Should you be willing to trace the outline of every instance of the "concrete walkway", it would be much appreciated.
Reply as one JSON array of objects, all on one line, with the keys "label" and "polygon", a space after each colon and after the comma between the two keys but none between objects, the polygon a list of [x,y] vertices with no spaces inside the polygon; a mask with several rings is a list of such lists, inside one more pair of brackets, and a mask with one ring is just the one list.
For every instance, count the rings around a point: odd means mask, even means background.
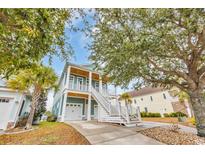
[{"label": "concrete walkway", "polygon": [[74,121],[70,122],[67,122],[67,123],[76,129],[89,140],[91,144],[108,145],[158,145],[163,144],[153,139],[136,132],[139,131],[145,128],[142,128],[138,127],[130,128],[122,126],[105,123],[99,123],[95,121],[89,121],[91,122],[83,121]]}]

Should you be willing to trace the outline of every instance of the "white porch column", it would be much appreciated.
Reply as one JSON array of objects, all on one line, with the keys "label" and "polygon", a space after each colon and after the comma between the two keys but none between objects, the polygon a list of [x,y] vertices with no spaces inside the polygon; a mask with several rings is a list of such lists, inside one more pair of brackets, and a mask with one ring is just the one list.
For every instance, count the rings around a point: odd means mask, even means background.
[{"label": "white porch column", "polygon": [[69,80],[70,76],[70,72],[71,68],[72,67],[68,66],[67,73],[66,81],[65,85],[65,89],[68,89],[69,85],[69,84],[70,78]]},{"label": "white porch column", "polygon": [[90,121],[91,119],[91,96],[92,82],[92,72],[89,72],[89,84],[88,89],[89,93],[88,98],[88,102],[87,115],[87,121]]},{"label": "white porch column", "polygon": [[63,95],[64,96],[63,99],[63,104],[61,105],[63,105],[61,118],[61,122],[64,122],[65,114],[66,105],[67,101],[67,90],[66,90]]},{"label": "white porch column", "polygon": [[103,90],[102,87],[102,77],[100,75],[99,80],[99,91],[101,94]]}]

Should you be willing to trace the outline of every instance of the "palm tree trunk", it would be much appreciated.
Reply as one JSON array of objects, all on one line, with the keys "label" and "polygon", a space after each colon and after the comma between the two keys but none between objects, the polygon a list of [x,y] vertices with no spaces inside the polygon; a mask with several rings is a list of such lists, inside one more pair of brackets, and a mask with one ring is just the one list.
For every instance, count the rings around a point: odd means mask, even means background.
[{"label": "palm tree trunk", "polygon": [[25,129],[31,129],[32,128],[32,124],[35,112],[36,107],[39,99],[40,98],[41,90],[38,86],[35,86],[34,91],[32,95],[32,102],[30,112],[26,125]]},{"label": "palm tree trunk", "polygon": [[203,90],[195,90],[197,91],[193,91],[190,95],[190,100],[193,108],[194,114],[196,121],[197,134],[198,136],[202,136],[205,137],[205,103],[203,95]]}]

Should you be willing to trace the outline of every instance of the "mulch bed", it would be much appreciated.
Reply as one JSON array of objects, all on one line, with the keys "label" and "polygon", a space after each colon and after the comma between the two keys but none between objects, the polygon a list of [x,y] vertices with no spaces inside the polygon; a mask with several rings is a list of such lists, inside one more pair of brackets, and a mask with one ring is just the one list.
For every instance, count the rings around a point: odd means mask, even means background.
[{"label": "mulch bed", "polygon": [[170,145],[194,145],[205,144],[205,139],[204,137],[200,137],[194,134],[182,132],[183,131],[173,131],[169,128],[156,127],[147,129],[141,131],[142,134],[157,140],[163,143]]},{"label": "mulch bed", "polygon": [[15,144],[20,145],[24,144],[31,145],[47,145],[45,144],[52,145],[88,145],[90,144],[88,140],[75,129],[67,124],[55,122],[44,122],[38,126],[40,127],[31,131],[15,134],[6,134],[0,135],[0,144],[4,145],[7,144]]}]

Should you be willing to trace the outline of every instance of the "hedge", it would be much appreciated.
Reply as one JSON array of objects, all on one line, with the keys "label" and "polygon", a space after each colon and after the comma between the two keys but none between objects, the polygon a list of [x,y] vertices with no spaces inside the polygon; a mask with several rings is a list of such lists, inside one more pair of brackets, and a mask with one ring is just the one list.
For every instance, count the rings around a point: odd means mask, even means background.
[{"label": "hedge", "polygon": [[164,117],[186,117],[188,116],[184,113],[180,112],[173,112],[171,113],[167,114],[169,113],[164,113]]},{"label": "hedge", "polygon": [[145,112],[141,112],[141,117],[161,117],[161,114],[159,113]]}]

